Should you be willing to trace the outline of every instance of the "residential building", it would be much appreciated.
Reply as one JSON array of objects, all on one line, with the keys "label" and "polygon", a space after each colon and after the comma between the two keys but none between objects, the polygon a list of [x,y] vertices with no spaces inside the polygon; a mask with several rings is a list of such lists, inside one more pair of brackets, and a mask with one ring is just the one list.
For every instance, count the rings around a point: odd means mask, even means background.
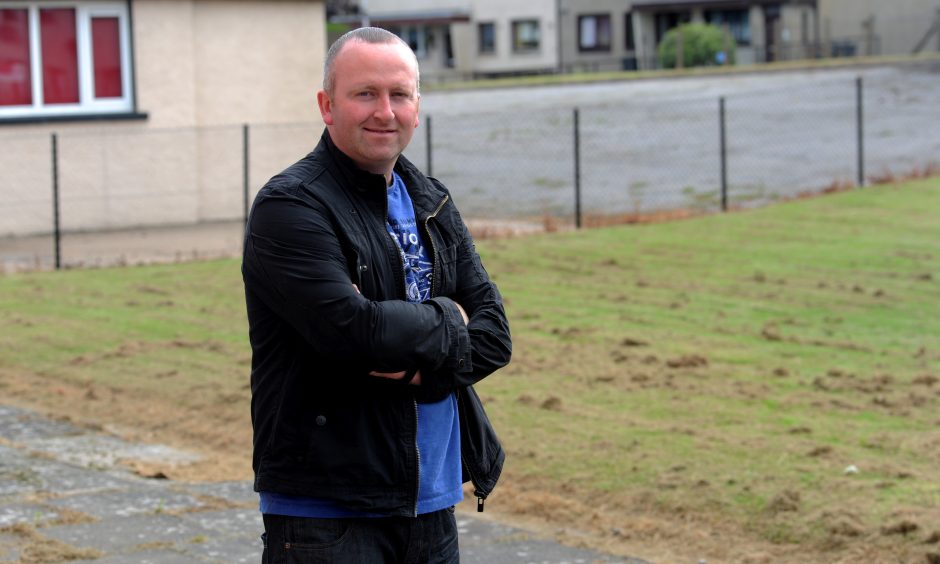
[{"label": "residential building", "polygon": [[[438,0],[371,0],[359,4],[370,24],[386,28],[406,39],[415,49],[420,61],[423,77],[430,80],[530,73],[658,68],[657,47],[668,30],[686,22],[705,22],[727,27],[730,37],[736,44],[739,64],[798,58],[815,55],[819,29],[815,0],[524,0]],[[366,21],[361,14],[334,19],[354,24]]]},{"label": "residential building", "polygon": [[[242,215],[243,124],[311,124],[301,133],[254,131],[251,175],[253,188],[315,144],[321,125],[315,94],[320,85],[326,45],[325,0],[0,0],[0,187],[5,204],[0,210],[0,236],[47,232],[52,228],[50,188],[55,181],[62,197],[62,228],[71,231],[237,218]],[[56,170],[51,172],[51,134],[58,134]]]},{"label": "residential building", "polygon": [[940,50],[940,0],[685,0],[360,0],[359,8],[363,15],[339,17],[335,20],[358,25],[362,20],[391,30],[409,41],[418,55],[424,79],[431,81],[512,74],[658,68],[657,48],[667,31],[685,22],[709,23],[726,28],[736,50],[736,65],[810,58],[910,53],[916,50]]},{"label": "residential building", "polygon": [[0,124],[70,121],[85,123],[106,118],[110,121],[134,121],[145,127],[188,126],[251,122],[281,122],[312,118],[317,114],[313,94],[319,81],[325,44],[325,13],[323,0],[132,0],[0,1]]},{"label": "residential building", "polygon": [[558,35],[556,25],[557,20],[555,0],[473,0],[474,17],[472,21],[462,29],[461,41],[463,45],[469,45],[467,58],[473,74],[479,76],[491,76],[510,73],[519,74],[554,72],[557,67]]},{"label": "residential building", "polygon": [[636,14],[631,3],[615,0],[559,0],[558,16],[560,24],[561,48],[559,52],[559,67],[563,72],[589,70],[634,70],[638,68],[642,50],[642,41],[638,44],[638,33],[642,34]]},{"label": "residential building", "polygon": [[422,80],[428,81],[516,74],[556,72],[558,59],[557,8],[556,0],[473,0],[469,3],[455,0],[369,0],[368,4],[359,2],[364,15],[338,16],[332,21],[356,25],[364,22],[388,29],[403,38],[413,47],[420,63]]},{"label": "residential building", "polygon": [[887,2],[881,0],[818,0],[824,52],[847,55],[905,55],[917,52],[940,52],[940,0],[894,0]]},{"label": "residential building", "polygon": [[709,23],[725,28],[736,45],[737,65],[805,58],[813,55],[817,34],[816,0],[639,0],[631,3],[639,45],[640,63],[641,68],[655,68],[656,48],[668,30],[682,23],[693,22]]},{"label": "residential building", "polygon": [[346,23],[353,27],[366,24],[378,26],[390,30],[404,39],[413,49],[419,61],[423,78],[432,79],[437,76],[454,74],[455,69],[466,66],[465,62],[457,59],[459,54],[462,60],[466,55],[455,51],[453,41],[455,31],[459,32],[460,26],[470,21],[471,14],[468,8],[458,5],[440,7],[436,2],[410,2],[407,9],[398,10],[393,2],[388,4],[389,9],[374,13],[370,4],[368,13],[356,14],[334,17],[332,21]]}]

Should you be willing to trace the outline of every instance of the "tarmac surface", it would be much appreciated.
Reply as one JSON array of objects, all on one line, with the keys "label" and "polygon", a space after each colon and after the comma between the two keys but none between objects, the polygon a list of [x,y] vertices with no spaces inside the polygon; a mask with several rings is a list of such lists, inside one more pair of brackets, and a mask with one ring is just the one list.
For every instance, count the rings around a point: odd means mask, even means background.
[{"label": "tarmac surface", "polygon": [[[196,456],[163,446],[129,443],[105,433],[86,430],[19,408],[0,405],[0,562],[41,561],[154,564],[260,562],[262,521],[250,482],[192,483],[140,477],[122,466],[120,460],[188,460]],[[611,563],[644,564],[646,560],[630,559],[564,546],[514,527],[458,511],[462,563],[474,564]],[[36,560],[36,550],[43,551],[45,559]]]}]

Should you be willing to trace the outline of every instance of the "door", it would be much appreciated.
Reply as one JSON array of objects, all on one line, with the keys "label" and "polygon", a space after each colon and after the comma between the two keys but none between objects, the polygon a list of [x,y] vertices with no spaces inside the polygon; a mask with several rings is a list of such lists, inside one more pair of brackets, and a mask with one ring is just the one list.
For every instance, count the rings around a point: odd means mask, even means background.
[{"label": "door", "polygon": [[779,50],[781,47],[781,28],[780,5],[767,5],[764,10],[765,36],[765,62],[771,62],[781,60]]}]

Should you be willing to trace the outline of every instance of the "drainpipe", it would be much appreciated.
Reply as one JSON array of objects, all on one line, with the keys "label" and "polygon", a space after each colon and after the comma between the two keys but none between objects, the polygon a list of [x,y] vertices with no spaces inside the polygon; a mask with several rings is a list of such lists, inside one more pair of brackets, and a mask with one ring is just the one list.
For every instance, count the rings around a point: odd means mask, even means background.
[{"label": "drainpipe", "polygon": [[558,68],[557,70],[558,74],[564,73],[563,56],[562,31],[562,0],[556,0],[556,28],[557,44],[556,48],[557,52],[557,64]]}]

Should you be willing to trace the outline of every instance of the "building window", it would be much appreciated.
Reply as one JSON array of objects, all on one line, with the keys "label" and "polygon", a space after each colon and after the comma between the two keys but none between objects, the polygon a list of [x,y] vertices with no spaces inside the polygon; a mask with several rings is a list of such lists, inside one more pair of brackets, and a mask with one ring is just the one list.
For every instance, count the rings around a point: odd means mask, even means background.
[{"label": "building window", "polygon": [[409,45],[418,59],[426,58],[428,46],[428,30],[423,26],[403,25],[405,26],[391,26],[387,29],[397,35]]},{"label": "building window", "polygon": [[512,22],[512,44],[514,52],[522,52],[539,50],[540,45],[540,35],[539,22],[536,20],[518,20]]},{"label": "building window", "polygon": [[680,12],[666,12],[656,13],[654,17],[655,35],[655,40],[657,45],[660,43],[667,32],[672,29],[678,27],[682,24],[689,23],[692,19],[690,11],[682,11]]},{"label": "building window", "polygon": [[738,45],[747,46],[751,44],[750,18],[748,10],[710,10],[705,12],[705,18],[708,23],[721,27],[727,26],[731,35],[735,40]]},{"label": "building window", "polygon": [[24,9],[18,10],[0,9],[0,108],[7,106],[20,106],[32,103],[30,46],[29,41],[29,24],[28,11]]},{"label": "building window", "polygon": [[98,2],[86,5],[78,2],[57,2],[51,5],[44,2],[0,2],[0,118],[130,112],[133,105],[130,64],[128,16],[126,2]]},{"label": "building window", "polygon": [[578,38],[580,51],[610,51],[611,47],[611,19],[609,15],[602,14],[600,15],[584,15],[578,17]]},{"label": "building window", "polygon": [[478,24],[478,33],[479,53],[483,54],[496,53],[495,24],[492,22],[486,22]]},{"label": "building window", "polygon": [[635,43],[633,23],[633,12],[625,12],[624,23],[625,42],[624,47],[626,51],[635,51]]}]

